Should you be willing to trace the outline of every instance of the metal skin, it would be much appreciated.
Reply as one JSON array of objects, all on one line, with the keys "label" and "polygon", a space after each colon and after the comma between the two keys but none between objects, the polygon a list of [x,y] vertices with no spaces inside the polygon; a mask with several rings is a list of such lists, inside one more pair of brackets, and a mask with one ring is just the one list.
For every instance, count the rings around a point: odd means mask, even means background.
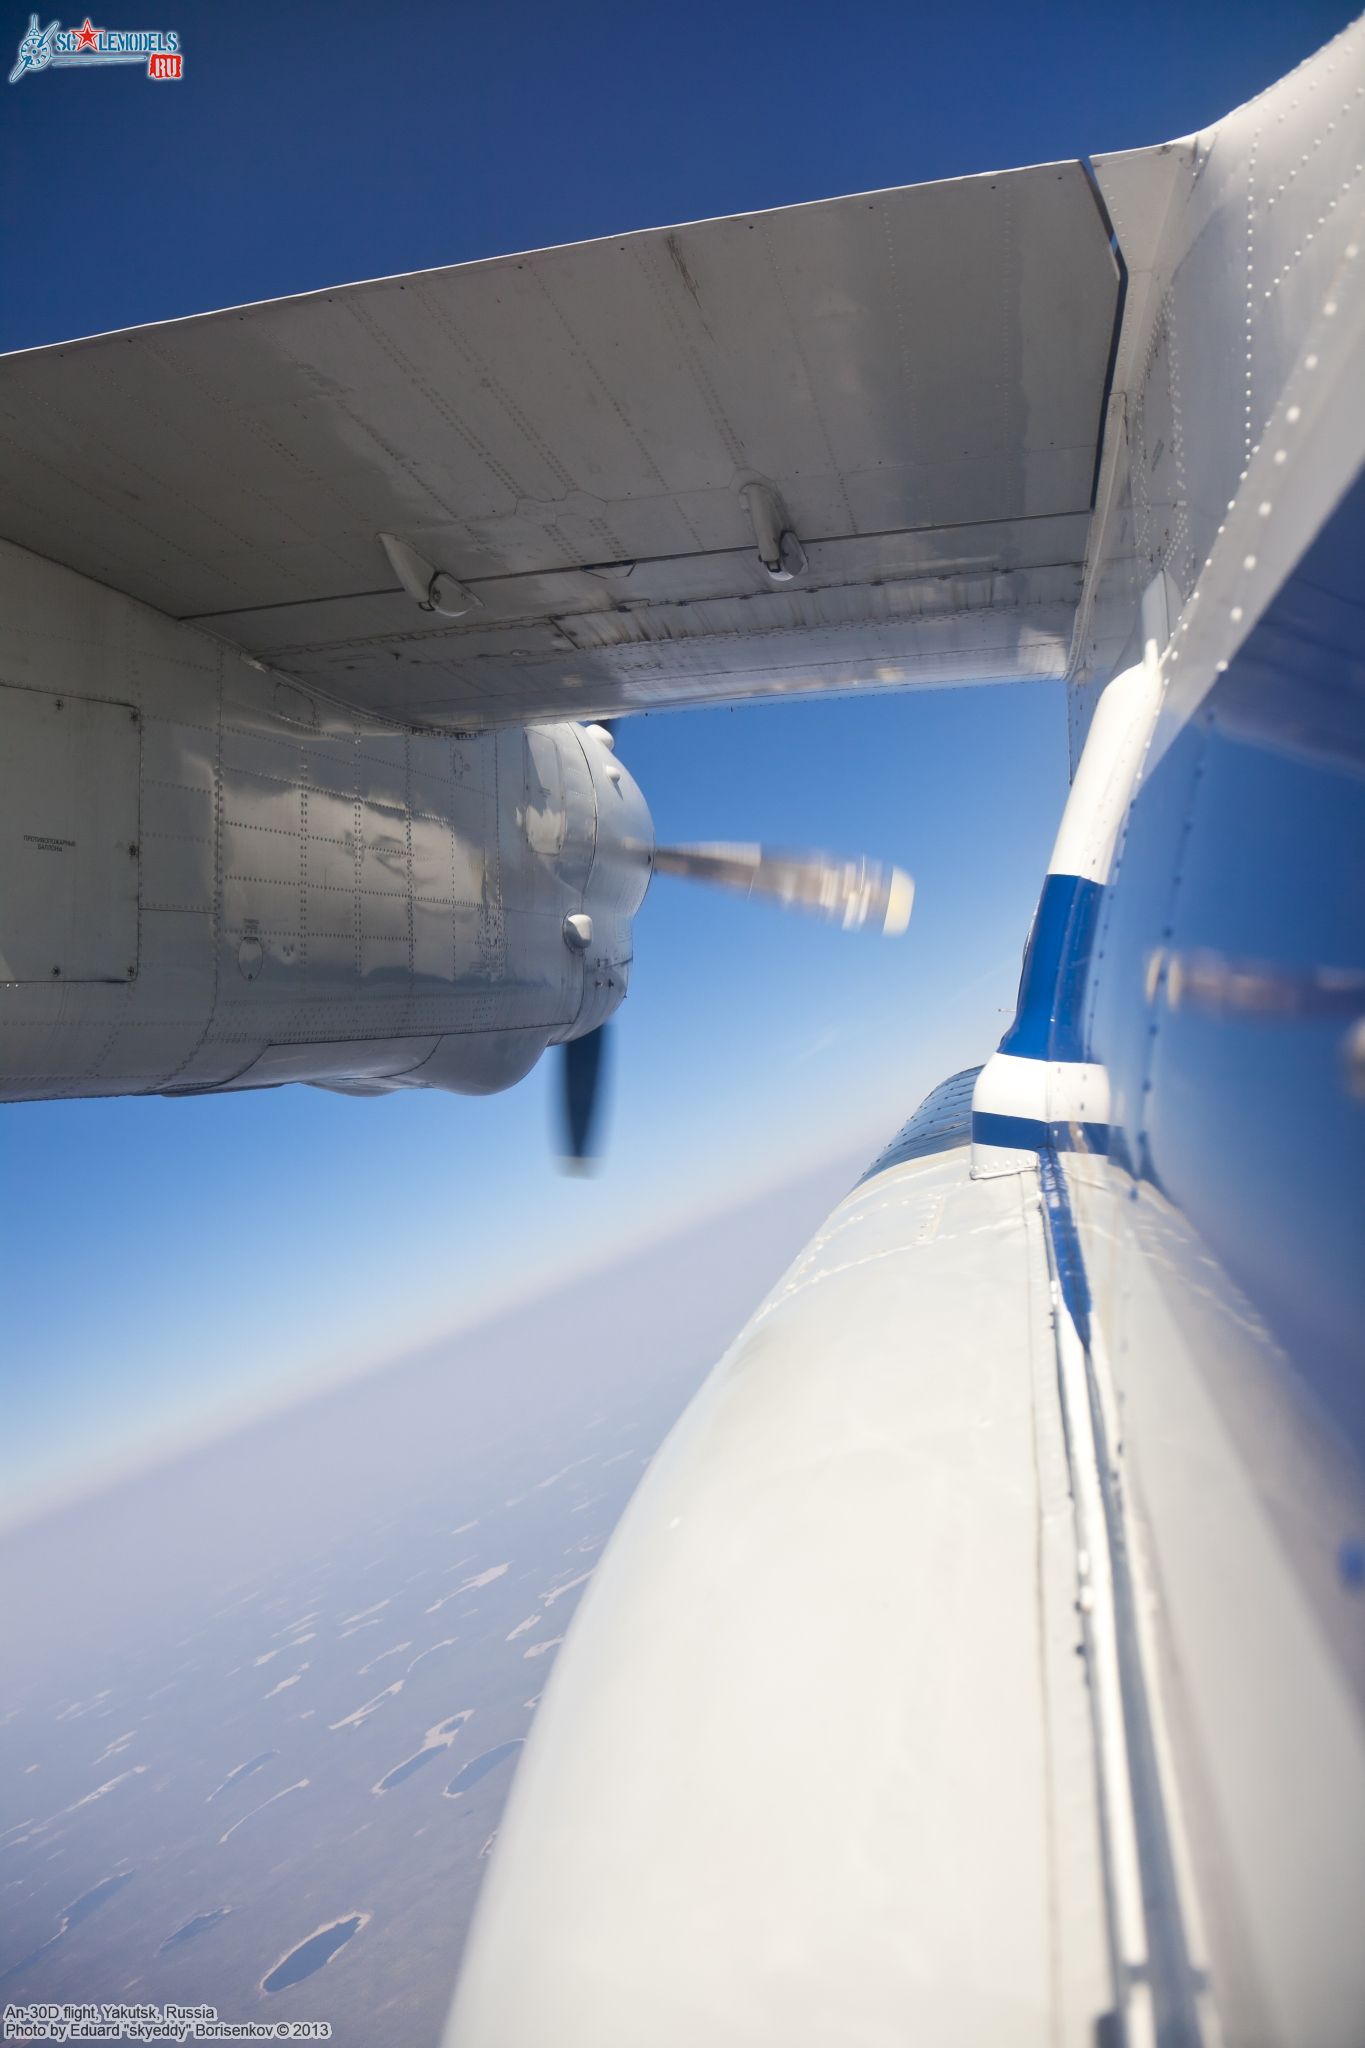
[{"label": "metal skin", "polygon": [[[1074,783],[1029,941],[1017,1015],[997,1054],[935,1093],[777,1284],[658,1454],[596,1573],[544,1695],[489,1867],[448,2030],[449,2047],[974,2048],[1359,2048],[1365,2001],[1365,1497],[1359,1237],[1365,1198],[1365,954],[1361,563],[1365,450],[1365,29],[1360,25],[1206,133],[1120,156],[834,202],[312,296],[0,363],[10,462],[0,493],[0,576],[10,726],[0,827],[26,906],[5,925],[4,1076],[14,1096],[271,1084],[500,1086],[619,1003],[648,865],[644,803],[594,735],[528,720],[777,692],[1066,675]],[[224,483],[222,514],[185,500],[181,449]],[[399,541],[400,585],[375,588],[380,533]]]},{"label": "metal skin", "polygon": [[1064,674],[1080,597],[1118,271],[1086,172],[1074,162],[810,204],[380,280],[0,358],[0,534],[209,631],[338,700],[414,726],[464,730],[749,697]]},{"label": "metal skin", "polygon": [[997,1055],[932,1096],[774,1288],[659,1453],[597,1571],[538,1713],[479,1904],[447,2037],[449,2048],[712,2043],[727,2048],[891,2048],[894,2043],[1359,2048],[1365,1993],[1365,1430],[1362,1426],[1360,1233],[1365,1209],[1365,847],[1362,560],[1365,555],[1365,33],[1360,25],[1210,132],[1095,165],[1126,274],[1070,669],[1074,783],[1031,935],[1016,1018]]},{"label": "metal skin", "polygon": [[[464,735],[419,733],[330,702],[191,627],[12,546],[0,547],[0,603],[10,656],[0,694],[6,893],[1,1088],[8,1099],[214,1090],[310,1081],[364,1095],[412,1085],[488,1094],[520,1080],[548,1045],[596,1029],[622,1002],[630,975],[632,918],[649,884],[652,826],[638,786],[591,731],[567,722]],[[71,741],[75,717],[107,725],[82,752]],[[565,919],[586,912],[591,940],[565,937]],[[133,885],[111,904],[108,875]]]}]

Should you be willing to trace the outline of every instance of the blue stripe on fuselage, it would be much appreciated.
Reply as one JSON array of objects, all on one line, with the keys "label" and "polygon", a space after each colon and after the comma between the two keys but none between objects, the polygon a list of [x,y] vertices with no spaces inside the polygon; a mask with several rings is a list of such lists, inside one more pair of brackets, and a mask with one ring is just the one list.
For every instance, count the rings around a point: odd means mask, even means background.
[{"label": "blue stripe on fuselage", "polygon": [[1051,873],[1046,877],[1025,953],[1015,1020],[1000,1044],[1000,1052],[1019,1057],[1074,1062],[1085,1059],[1081,1013],[1086,979],[1104,886],[1082,877]]},{"label": "blue stripe on fuselage", "polygon": [[1018,1150],[1038,1151],[1048,1147],[1059,1153],[1081,1151],[1103,1155],[1108,1151],[1110,1127],[1107,1123],[1083,1122],[1052,1122],[975,1110],[970,1121],[972,1142]]}]

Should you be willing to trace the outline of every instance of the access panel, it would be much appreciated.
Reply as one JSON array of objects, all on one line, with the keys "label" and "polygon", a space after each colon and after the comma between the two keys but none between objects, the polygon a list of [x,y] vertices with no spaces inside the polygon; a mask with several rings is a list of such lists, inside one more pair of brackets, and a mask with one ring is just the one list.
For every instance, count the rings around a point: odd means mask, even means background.
[{"label": "access panel", "polygon": [[123,982],[136,974],[138,926],[138,823],[140,730],[137,711],[129,705],[0,686],[0,869],[6,880],[0,899],[0,979],[23,982]]}]

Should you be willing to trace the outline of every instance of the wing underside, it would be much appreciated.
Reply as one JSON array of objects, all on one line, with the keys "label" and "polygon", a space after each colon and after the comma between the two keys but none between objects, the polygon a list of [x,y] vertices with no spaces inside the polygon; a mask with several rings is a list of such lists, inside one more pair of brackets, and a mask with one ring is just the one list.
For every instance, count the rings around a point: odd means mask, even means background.
[{"label": "wing underside", "polygon": [[[1085,171],[1073,163],[864,195],[394,278],[14,355],[0,362],[0,534],[216,634],[353,705],[419,722],[473,726],[780,693],[1062,674],[1082,580],[1104,386],[1117,305],[1117,267]],[[461,616],[423,610],[400,584],[379,534],[388,532],[463,590]],[[759,560],[751,486],[798,539],[803,567],[777,584]]]}]

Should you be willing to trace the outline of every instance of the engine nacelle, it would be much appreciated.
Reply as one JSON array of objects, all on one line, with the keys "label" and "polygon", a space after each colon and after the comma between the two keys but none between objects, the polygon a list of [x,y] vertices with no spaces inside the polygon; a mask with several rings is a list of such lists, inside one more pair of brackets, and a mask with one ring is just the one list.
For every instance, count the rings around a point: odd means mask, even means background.
[{"label": "engine nacelle", "polygon": [[136,1093],[200,1093],[304,1081],[363,1095],[420,1085],[483,1095],[515,1084],[550,1045],[595,1029],[624,999],[632,951],[631,922],[650,880],[653,838],[647,806],[603,729],[558,723],[457,734],[413,730],[339,707],[184,624],[20,549],[0,543],[0,608],[31,657],[20,687],[0,686],[0,857],[7,879],[0,910],[0,1094],[9,1100]]}]

